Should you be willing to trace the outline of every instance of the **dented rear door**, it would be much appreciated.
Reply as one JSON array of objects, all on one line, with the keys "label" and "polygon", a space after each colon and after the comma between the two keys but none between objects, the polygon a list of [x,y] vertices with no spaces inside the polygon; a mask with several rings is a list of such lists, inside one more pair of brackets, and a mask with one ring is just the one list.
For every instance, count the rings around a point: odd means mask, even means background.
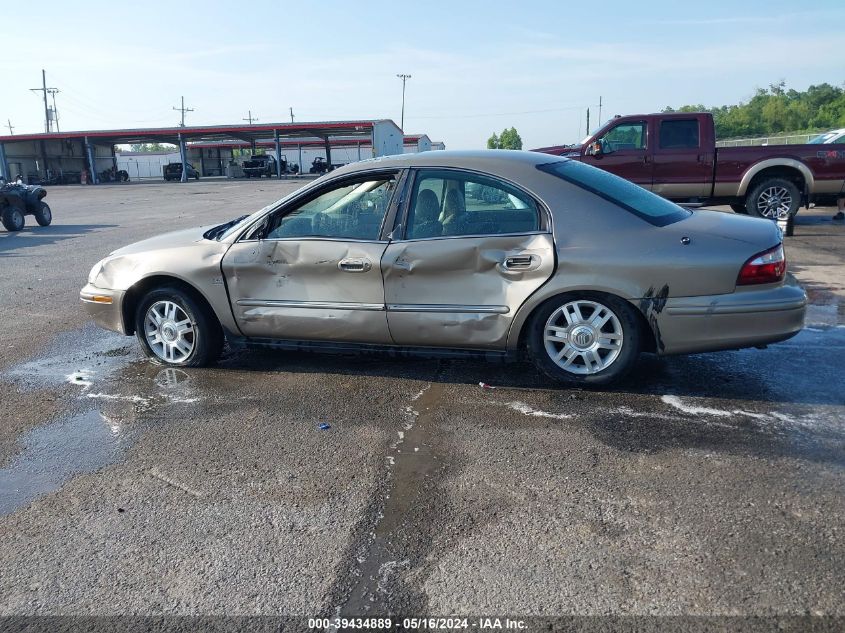
[{"label": "dented rear door", "polygon": [[555,268],[554,244],[547,213],[527,192],[488,176],[455,170],[418,170],[408,198],[403,239],[390,243],[382,260],[388,323],[393,340],[399,345],[442,346],[476,349],[504,349],[514,315],[527,298],[549,279]]}]

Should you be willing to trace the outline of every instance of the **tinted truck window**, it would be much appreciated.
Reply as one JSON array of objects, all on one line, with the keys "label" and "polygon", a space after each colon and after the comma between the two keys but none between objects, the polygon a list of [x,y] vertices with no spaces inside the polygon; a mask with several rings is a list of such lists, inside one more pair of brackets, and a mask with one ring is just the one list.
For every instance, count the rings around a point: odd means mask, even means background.
[{"label": "tinted truck window", "polygon": [[691,212],[659,196],[624,179],[597,168],[569,159],[537,166],[539,169],[567,181],[609,201],[656,226],[665,226],[690,216]]},{"label": "tinted truck window", "polygon": [[662,149],[678,149],[699,148],[699,123],[697,119],[677,119],[675,120],[665,120],[660,123],[659,146]]}]

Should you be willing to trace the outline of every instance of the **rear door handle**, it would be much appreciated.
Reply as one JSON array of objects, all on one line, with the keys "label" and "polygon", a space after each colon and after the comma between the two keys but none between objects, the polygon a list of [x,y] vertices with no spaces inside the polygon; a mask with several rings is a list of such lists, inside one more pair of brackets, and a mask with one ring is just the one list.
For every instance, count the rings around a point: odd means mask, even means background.
[{"label": "rear door handle", "polygon": [[503,263],[504,268],[508,270],[518,270],[527,269],[531,267],[534,261],[534,255],[517,255],[515,256],[510,256],[506,257]]},{"label": "rear door handle", "polygon": [[338,266],[340,271],[354,273],[361,273],[370,271],[372,267],[371,263],[369,260],[362,258],[346,258],[339,261]]}]

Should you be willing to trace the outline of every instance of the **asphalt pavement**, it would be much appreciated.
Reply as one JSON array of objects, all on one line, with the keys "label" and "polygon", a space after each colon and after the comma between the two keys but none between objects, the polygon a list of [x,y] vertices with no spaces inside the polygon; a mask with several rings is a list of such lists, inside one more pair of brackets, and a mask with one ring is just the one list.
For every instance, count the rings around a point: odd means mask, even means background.
[{"label": "asphalt pavement", "polygon": [[79,306],[78,293],[92,264],[117,247],[172,229],[217,223],[262,207],[300,186],[291,181],[201,182],[49,188],[55,223],[0,237],[0,615],[289,615],[304,616],[496,614],[561,615],[843,616],[845,577],[845,362],[845,224],[830,219],[835,209],[803,210],[786,245],[790,270],[811,296],[807,327],[795,338],[768,348],[670,358],[644,356],[631,379],[605,392],[561,389],[549,385],[527,364],[228,350],[217,367],[193,370],[168,369],[143,360],[136,340],[94,328]]}]

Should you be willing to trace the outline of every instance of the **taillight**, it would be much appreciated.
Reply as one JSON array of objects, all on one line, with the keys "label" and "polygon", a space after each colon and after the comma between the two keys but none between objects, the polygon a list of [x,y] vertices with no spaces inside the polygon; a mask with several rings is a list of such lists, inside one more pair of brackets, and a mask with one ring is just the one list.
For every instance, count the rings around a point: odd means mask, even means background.
[{"label": "taillight", "polygon": [[737,279],[737,285],[749,285],[774,283],[783,280],[786,270],[786,262],[782,243],[775,247],[753,256],[742,266]]}]

